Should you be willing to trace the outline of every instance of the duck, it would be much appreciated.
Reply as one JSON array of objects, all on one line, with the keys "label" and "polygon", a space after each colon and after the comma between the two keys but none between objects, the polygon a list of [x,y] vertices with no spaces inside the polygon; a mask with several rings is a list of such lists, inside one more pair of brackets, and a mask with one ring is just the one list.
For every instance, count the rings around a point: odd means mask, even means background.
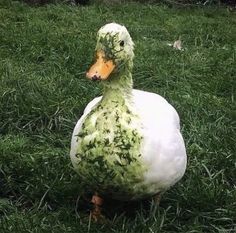
[{"label": "duck", "polygon": [[89,102],[77,123],[72,134],[70,156],[72,164],[86,192],[93,194],[91,201],[94,205],[92,212],[92,218],[96,220],[102,216],[101,207],[106,198],[123,201],[143,200],[154,196],[157,201],[162,194],[182,178],[186,169],[187,158],[185,144],[180,129],[180,120],[177,111],[165,98],[155,93],[133,89],[133,82],[132,73],[134,53],[134,44],[130,35],[125,26],[115,23],[109,23],[100,28],[97,34],[97,41],[95,51],[95,60],[87,72],[86,77],[90,80],[101,83],[103,87],[103,95],[95,98]]}]

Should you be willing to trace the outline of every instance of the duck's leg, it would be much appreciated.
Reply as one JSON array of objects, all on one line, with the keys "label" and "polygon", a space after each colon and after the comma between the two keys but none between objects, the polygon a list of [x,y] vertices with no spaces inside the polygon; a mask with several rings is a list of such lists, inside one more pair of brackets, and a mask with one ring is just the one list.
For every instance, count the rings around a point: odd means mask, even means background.
[{"label": "duck's leg", "polygon": [[155,204],[158,206],[160,205],[161,197],[161,193],[159,193],[155,195],[153,199],[154,199]]},{"label": "duck's leg", "polygon": [[102,208],[101,207],[103,203],[103,199],[99,196],[97,192],[94,192],[96,193],[92,196],[91,203],[95,204],[94,205],[94,207],[92,211],[91,212],[91,218],[96,222],[105,220],[104,219],[104,217],[101,212]]},{"label": "duck's leg", "polygon": [[156,215],[156,212],[160,204],[161,197],[161,193],[158,193],[154,196],[153,196],[150,208],[150,214],[154,216]]}]

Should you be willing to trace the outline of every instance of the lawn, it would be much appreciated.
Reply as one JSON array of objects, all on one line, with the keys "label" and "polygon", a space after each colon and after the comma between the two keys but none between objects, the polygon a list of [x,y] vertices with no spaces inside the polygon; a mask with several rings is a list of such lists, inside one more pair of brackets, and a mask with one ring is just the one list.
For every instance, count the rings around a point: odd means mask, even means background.
[{"label": "lawn", "polygon": [[[42,7],[30,7],[15,1],[3,0],[0,4],[0,179],[0,232],[82,232],[146,233],[161,232],[165,233],[188,232],[209,232],[232,233],[236,231],[236,171],[235,144],[236,114],[235,110],[236,62],[236,14],[223,7],[219,8],[213,7],[190,9],[132,3],[115,6],[95,6],[77,7],[57,5],[50,5]],[[182,132],[185,139],[188,156],[188,166],[184,178],[164,195],[159,208],[154,212],[150,203],[135,203],[135,205],[121,205],[115,202],[105,208],[107,217],[110,221],[103,224],[90,222],[86,204],[77,198],[83,193],[77,175],[73,170],[69,158],[70,140],[73,128],[87,103],[96,96],[101,94],[101,86],[86,79],[85,72],[91,63],[94,51],[96,32],[104,24],[113,21],[126,25],[135,43],[135,64],[133,74],[135,88],[157,93],[165,97],[177,110],[181,119]],[[183,51],[176,50],[166,44],[171,43],[180,38],[183,43]]]}]

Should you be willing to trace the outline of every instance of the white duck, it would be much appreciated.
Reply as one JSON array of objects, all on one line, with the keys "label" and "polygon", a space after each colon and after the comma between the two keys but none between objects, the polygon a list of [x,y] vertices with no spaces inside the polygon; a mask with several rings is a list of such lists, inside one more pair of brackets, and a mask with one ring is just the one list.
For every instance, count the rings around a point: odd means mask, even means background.
[{"label": "white duck", "polygon": [[100,215],[100,206],[104,197],[109,196],[114,199],[123,200],[131,200],[147,198],[162,193],[177,182],[184,174],[186,167],[187,156],[183,139],[180,130],[179,116],[176,111],[164,98],[159,95],[153,93],[132,89],[133,82],[131,73],[133,65],[133,42],[126,28],[118,24],[111,23],[102,27],[99,31],[97,36],[96,55],[96,62],[87,73],[87,77],[92,80],[101,80],[104,86],[104,91],[103,96],[93,99],[86,107],[82,116],[77,123],[74,130],[72,138],[70,155],[72,163],[82,182],[86,186],[86,191],[95,193],[91,201],[96,205],[92,215],[96,220]]}]

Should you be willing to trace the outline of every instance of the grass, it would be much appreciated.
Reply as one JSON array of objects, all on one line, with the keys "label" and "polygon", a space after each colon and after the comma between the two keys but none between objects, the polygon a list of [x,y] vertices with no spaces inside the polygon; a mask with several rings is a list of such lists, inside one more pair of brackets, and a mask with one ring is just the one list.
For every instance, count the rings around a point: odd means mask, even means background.
[{"label": "grass", "polygon": [[[163,232],[167,233],[182,232],[206,232],[233,233],[236,229],[236,210],[235,119],[236,27],[236,15],[225,8],[207,8],[179,9],[156,5],[124,4],[117,6],[103,6],[73,7],[58,5],[51,5],[35,8],[13,1],[6,0],[0,3],[0,133],[0,232],[116,232],[138,233],[145,232]],[[98,224],[89,221],[87,208],[83,201],[76,202],[82,191],[78,178],[71,166],[69,158],[70,139],[73,128],[87,103],[102,92],[100,86],[85,79],[85,71],[92,62],[96,31],[105,23],[115,21],[126,25],[136,45],[134,75],[135,88],[158,93],[166,98],[179,112],[182,124],[182,130],[186,143],[188,155],[188,167],[184,178],[164,195],[162,202],[156,213],[152,210],[153,204],[137,203],[133,206],[114,203],[105,207],[110,223]],[[184,51],[178,51],[166,45],[180,37],[183,42]],[[121,214],[125,210],[132,213]]]}]

